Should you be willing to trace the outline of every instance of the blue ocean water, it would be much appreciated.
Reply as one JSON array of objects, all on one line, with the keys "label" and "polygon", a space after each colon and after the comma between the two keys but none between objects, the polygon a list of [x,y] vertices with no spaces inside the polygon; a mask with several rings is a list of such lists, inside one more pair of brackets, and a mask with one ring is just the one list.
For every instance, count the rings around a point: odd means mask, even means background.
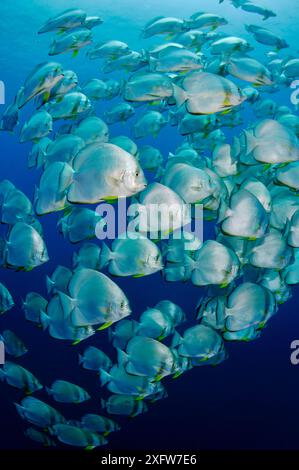
[{"label": "blue ocean water", "polygon": [[[258,449],[298,449],[298,368],[290,364],[290,342],[299,337],[298,289],[294,288],[292,299],[280,307],[277,315],[272,319],[260,338],[252,343],[228,344],[229,359],[216,367],[195,368],[176,380],[165,380],[169,397],[152,405],[147,413],[126,422],[121,431],[111,435],[108,448],[118,450]],[[110,1],[78,0],[27,1],[16,0],[1,4],[0,78],[6,86],[6,102],[10,103],[24,79],[35,65],[46,60],[50,40],[48,35],[37,36],[37,31],[47,18],[56,14],[67,7],[82,7],[91,15],[100,15],[105,21],[94,33],[95,40],[119,39],[127,42],[133,50],[159,42],[155,40],[140,41],[139,35],[144,24],[153,17],[161,15],[187,17],[197,10],[219,13],[229,19],[230,33],[250,39],[243,24],[264,24],[259,17],[234,8],[226,1],[220,5],[214,0],[198,2],[194,0],[148,0],[144,3],[133,0]],[[21,307],[21,301],[32,289],[46,295],[45,278],[58,264],[70,266],[74,248],[56,230],[57,214],[41,218],[50,258],[49,262],[29,273],[17,272],[0,269],[0,281],[7,285],[16,302],[16,307],[0,319],[0,329],[9,328],[21,337],[29,347],[29,352],[17,362],[31,370],[46,386],[59,378],[80,384],[92,393],[93,399],[81,405],[65,405],[62,410],[67,417],[78,418],[86,412],[100,413],[100,400],[103,393],[97,377],[79,369],[77,354],[90,344],[100,347],[107,344],[107,331],[74,348],[69,343],[55,340],[26,322]],[[147,278],[133,279],[118,279],[118,283],[130,299],[134,317],[162,299],[169,299],[178,304],[186,311],[189,325],[195,324],[195,308],[202,291],[191,284],[166,283],[158,273]],[[39,179],[39,171],[27,169],[27,156],[31,144],[19,144],[17,136],[0,133],[1,150],[0,179],[9,179],[32,200],[35,186]],[[18,417],[13,403],[22,399],[23,393],[0,383],[0,449],[34,449],[39,446],[24,437],[25,423]],[[298,54],[297,43],[298,6],[296,0],[264,0],[262,4],[277,11],[277,17],[266,21],[266,25],[285,38],[290,45],[289,54]],[[86,59],[85,52],[81,51],[75,60],[69,54],[58,57],[65,69],[72,69],[77,72],[81,81],[101,76],[99,65]],[[174,129],[163,128],[157,139],[149,138],[143,142],[159,146],[164,156],[181,144],[181,138]],[[290,106],[290,89],[270,96],[280,104]],[[111,135],[131,134],[130,124],[111,126]],[[262,59],[267,48],[256,43],[256,56]],[[213,236],[213,228],[206,224],[205,237]],[[96,108],[100,117],[107,105],[100,103]],[[45,397],[41,391],[36,397]],[[22,119],[27,118],[25,110]]]}]

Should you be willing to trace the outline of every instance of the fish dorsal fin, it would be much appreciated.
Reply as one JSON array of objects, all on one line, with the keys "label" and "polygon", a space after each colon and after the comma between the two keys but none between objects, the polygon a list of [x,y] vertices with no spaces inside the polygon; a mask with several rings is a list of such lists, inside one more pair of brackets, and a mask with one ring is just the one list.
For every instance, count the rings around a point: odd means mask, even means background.
[{"label": "fish dorsal fin", "polygon": [[72,310],[71,315],[71,320],[74,326],[79,327],[85,326],[87,323],[87,321],[85,317],[82,313],[80,309],[77,307],[76,307]]},{"label": "fish dorsal fin", "polygon": [[155,17],[149,21],[145,24],[144,29],[145,29],[152,25],[157,21],[166,17],[162,16],[164,15]]}]

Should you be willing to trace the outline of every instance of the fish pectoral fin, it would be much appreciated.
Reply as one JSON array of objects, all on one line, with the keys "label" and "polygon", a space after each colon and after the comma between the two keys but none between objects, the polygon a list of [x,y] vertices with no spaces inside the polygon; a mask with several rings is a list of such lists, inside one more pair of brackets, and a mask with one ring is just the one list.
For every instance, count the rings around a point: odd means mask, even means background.
[{"label": "fish pectoral fin", "polygon": [[174,379],[176,379],[182,375],[182,372],[181,371],[177,371],[172,377]]},{"label": "fish pectoral fin", "polygon": [[219,114],[223,115],[226,115],[230,113],[231,112],[231,108],[228,108],[224,110]]},{"label": "fish pectoral fin", "polygon": [[132,277],[134,278],[138,278],[146,276],[144,275],[146,274],[138,273],[140,274],[134,274]]},{"label": "fish pectoral fin", "polygon": [[100,326],[97,330],[97,331],[101,331],[105,329],[110,327],[113,323],[112,321],[105,323]]},{"label": "fish pectoral fin", "polygon": [[118,201],[118,197],[116,196],[110,196],[102,198],[104,201],[107,201],[112,204],[116,203]]},{"label": "fish pectoral fin", "polygon": [[44,93],[43,96],[43,103],[45,103],[49,101],[50,96],[50,92],[48,91]]},{"label": "fish pectoral fin", "polygon": [[79,51],[79,49],[76,49],[73,51],[72,58],[74,58],[78,55]]},{"label": "fish pectoral fin", "polygon": [[96,446],[90,445],[85,447],[85,451],[90,451],[96,448],[94,447]]},{"label": "fish pectoral fin", "polygon": [[153,382],[158,382],[162,380],[163,376],[161,373],[160,374],[156,374],[158,375],[154,378]]}]

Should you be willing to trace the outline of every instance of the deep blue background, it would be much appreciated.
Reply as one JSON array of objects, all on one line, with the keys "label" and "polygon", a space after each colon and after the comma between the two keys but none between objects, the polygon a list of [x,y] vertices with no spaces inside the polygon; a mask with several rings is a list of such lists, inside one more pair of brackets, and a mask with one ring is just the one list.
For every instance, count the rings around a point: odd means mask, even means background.
[{"label": "deep blue background", "polygon": [[[231,449],[298,449],[298,378],[299,368],[290,364],[290,342],[299,337],[298,292],[294,289],[293,298],[282,307],[256,342],[241,344],[228,344],[229,359],[219,366],[193,369],[178,379],[166,381],[169,397],[150,406],[149,412],[125,423],[122,431],[111,436],[108,449],[174,450]],[[244,23],[261,24],[260,18],[235,9],[226,2],[219,7],[216,0],[199,2],[194,0],[164,1],[162,6],[156,0],[150,0],[144,5],[134,0],[114,2],[103,0],[99,2],[90,0],[66,1],[24,1],[18,0],[1,4],[0,27],[0,79],[5,82],[7,104],[13,99],[14,94],[34,65],[47,59],[47,49],[52,35],[37,36],[36,31],[48,17],[67,7],[80,6],[92,14],[102,15],[106,22],[94,32],[97,40],[118,39],[127,41],[132,48],[143,48],[147,43],[139,43],[138,36],[143,24],[152,17],[161,14],[186,17],[198,9],[223,13],[232,23],[231,32],[248,37],[243,27]],[[61,409],[68,418],[80,417],[86,412],[100,412],[100,398],[106,394],[100,387],[97,376],[81,369],[77,363],[77,354],[90,343],[107,350],[107,332],[103,332],[75,348],[64,342],[56,341],[24,320],[21,303],[27,292],[34,290],[45,294],[45,275],[53,271],[58,264],[70,266],[73,247],[61,237],[56,228],[57,215],[41,218],[50,257],[49,263],[29,273],[16,273],[0,268],[0,281],[5,283],[13,295],[17,306],[0,319],[0,331],[4,328],[13,329],[29,347],[29,352],[19,362],[36,374],[44,385],[49,385],[59,377],[80,384],[93,394],[93,400],[78,406],[65,406]],[[118,279],[118,283],[125,291],[132,304],[135,319],[145,308],[163,299],[169,299],[184,307],[191,325],[195,320],[195,307],[201,294],[200,290],[189,284],[166,284],[158,274],[144,279]],[[39,178],[39,171],[27,169],[27,155],[31,145],[19,145],[17,136],[1,133],[0,138],[0,179],[8,178],[31,198]],[[13,403],[22,399],[22,393],[0,383],[0,449],[33,449],[38,447],[22,435],[26,425],[17,415]],[[281,2],[268,0],[265,4],[276,10],[279,16],[266,22],[286,37],[295,48],[297,43],[296,32],[297,13],[295,0]],[[99,61],[88,62],[81,51],[76,61],[67,55],[57,57],[66,68],[73,68],[79,75],[81,81],[100,76]],[[150,144],[159,145],[165,157],[182,140],[173,129],[163,129],[158,139],[147,139]],[[115,126],[111,128],[111,135],[130,133],[129,126]],[[288,89],[284,94],[272,96],[281,103],[290,106]],[[262,56],[267,49],[256,44],[257,55]],[[39,392],[36,396],[48,400],[44,392]],[[104,105],[98,105],[99,116],[104,111]],[[28,110],[23,113],[22,120],[27,117]]]}]

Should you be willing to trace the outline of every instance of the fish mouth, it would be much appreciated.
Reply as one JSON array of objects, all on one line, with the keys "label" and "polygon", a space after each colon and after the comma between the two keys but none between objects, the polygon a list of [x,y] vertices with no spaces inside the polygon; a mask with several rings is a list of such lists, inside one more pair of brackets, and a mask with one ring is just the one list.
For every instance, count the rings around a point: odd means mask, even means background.
[{"label": "fish mouth", "polygon": [[129,307],[127,307],[121,310],[122,319],[123,318],[130,315],[132,312],[131,308]]}]

